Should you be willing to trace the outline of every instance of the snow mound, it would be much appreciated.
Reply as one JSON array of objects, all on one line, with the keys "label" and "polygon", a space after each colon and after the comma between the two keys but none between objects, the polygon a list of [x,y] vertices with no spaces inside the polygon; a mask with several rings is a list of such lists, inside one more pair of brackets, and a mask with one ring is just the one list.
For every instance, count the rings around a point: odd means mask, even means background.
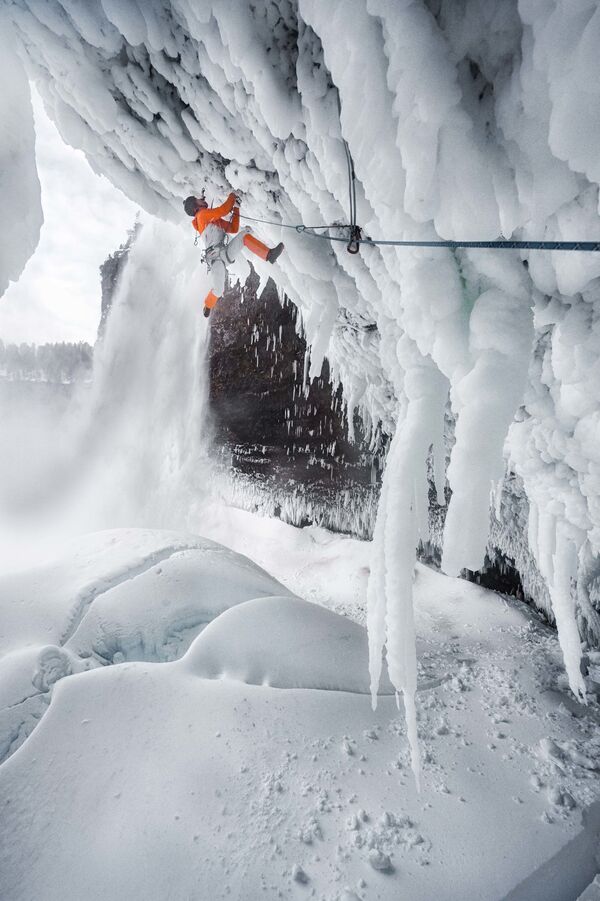
[{"label": "snow mound", "polygon": [[181,656],[201,629],[229,608],[242,602],[274,594],[289,594],[285,588],[265,572],[240,555],[207,541],[204,546],[182,550],[116,586],[98,597],[66,646],[82,657],[93,654],[104,662],[121,662],[128,660],[168,661]]},{"label": "snow mound", "polygon": [[86,535],[72,542],[59,559],[25,572],[8,574],[0,579],[0,654],[26,646],[50,642],[58,645],[69,644],[75,652],[88,656],[97,651],[102,655],[101,643],[122,636],[125,656],[134,654],[130,634],[138,629],[140,653],[144,653],[144,639],[150,649],[153,638],[143,630],[154,628],[157,642],[173,628],[184,627],[186,617],[204,623],[231,605],[255,597],[289,593],[283,586],[250,560],[208,539],[177,532],[145,529],[116,529]]},{"label": "snow mound", "polygon": [[[369,693],[367,632],[363,627],[345,617],[317,605],[295,597],[268,597],[249,601],[228,610],[212,622],[196,639],[182,662],[197,675],[207,678],[229,678],[256,685],[265,685],[284,689],[297,688]],[[394,689],[387,678],[382,681],[381,692],[393,695]]]},{"label": "snow mound", "polygon": [[136,529],[123,529],[91,534],[73,542],[60,558],[28,572],[9,574],[0,579],[0,761],[11,755],[35,728],[47,709],[53,688],[59,680],[88,668],[134,660],[167,661],[180,657],[207,623],[230,607],[253,598],[289,594],[286,588],[247,558],[210,540],[174,532]]}]

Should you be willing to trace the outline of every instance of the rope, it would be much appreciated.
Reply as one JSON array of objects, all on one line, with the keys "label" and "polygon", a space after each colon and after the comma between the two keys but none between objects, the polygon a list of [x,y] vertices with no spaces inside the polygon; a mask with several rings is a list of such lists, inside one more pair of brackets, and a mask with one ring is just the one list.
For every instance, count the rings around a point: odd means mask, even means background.
[{"label": "rope", "polygon": [[357,254],[360,248],[361,230],[357,224],[356,187],[356,179],[353,159],[351,153],[348,143],[342,135],[341,117],[342,113],[340,92],[337,91],[338,116],[340,121],[340,136],[343,143],[346,157],[348,171],[349,193],[349,236],[347,246],[347,251],[351,254]]},{"label": "rope", "polygon": [[[356,243],[366,245],[373,245],[415,247],[443,247],[453,249],[463,248],[496,249],[518,249],[564,251],[600,252],[600,242],[533,241],[498,240],[494,241],[453,241],[449,240],[425,241],[409,241],[359,238]],[[308,229],[302,226],[297,226],[296,230],[316,238],[325,238],[332,241],[346,241],[346,238],[311,233]]]},{"label": "rope", "polygon": [[360,245],[415,247],[441,247],[453,249],[465,248],[484,249],[512,249],[591,252],[600,252],[600,242],[572,241],[521,241],[517,240],[471,241],[435,240],[423,241],[374,239],[364,237],[344,237],[331,235],[317,234],[316,231],[332,228],[352,229],[359,226],[333,224],[329,225],[308,226],[303,224],[290,224],[247,216],[241,216],[242,219],[284,228],[292,229],[301,234],[305,234],[314,238]]},{"label": "rope", "polygon": [[337,227],[348,227],[341,224],[306,226],[302,224],[296,225],[273,221],[240,214],[240,218],[245,220],[252,221],[259,223],[277,226],[283,228],[293,229],[300,233],[307,229],[315,230],[332,228]]}]

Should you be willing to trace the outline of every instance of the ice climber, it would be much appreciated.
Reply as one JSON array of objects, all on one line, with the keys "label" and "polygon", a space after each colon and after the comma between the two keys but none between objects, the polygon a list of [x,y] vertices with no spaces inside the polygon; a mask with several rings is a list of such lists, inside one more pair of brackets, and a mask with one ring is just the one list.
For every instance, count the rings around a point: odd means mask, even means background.
[{"label": "ice climber", "polygon": [[[279,243],[275,248],[269,248],[254,236],[248,226],[239,231],[239,215],[240,197],[232,191],[224,203],[217,207],[209,207],[203,195],[199,198],[190,195],[183,202],[184,210],[193,220],[193,225],[200,235],[204,235],[205,245],[204,257],[212,279],[212,287],[204,301],[204,316],[208,317],[211,311],[224,292],[227,265],[234,263],[244,246],[253,253],[268,262],[274,263],[284,249],[283,243]],[[237,235],[228,242],[228,235]],[[232,214],[230,219],[225,218]]]}]

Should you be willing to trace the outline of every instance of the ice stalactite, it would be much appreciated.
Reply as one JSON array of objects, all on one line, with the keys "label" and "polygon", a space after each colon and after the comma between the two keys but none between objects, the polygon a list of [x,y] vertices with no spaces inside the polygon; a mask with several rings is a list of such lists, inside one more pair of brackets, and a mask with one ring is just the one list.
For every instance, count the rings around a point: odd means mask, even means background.
[{"label": "ice stalactite", "polygon": [[[371,699],[373,711],[377,706],[378,687],[380,683],[386,638],[386,596],[385,573],[385,542],[386,522],[389,493],[389,481],[384,472],[383,482],[374,530],[369,580],[367,590],[367,619],[369,650],[369,664]],[[397,441],[397,436],[394,436],[388,455],[390,457]]]},{"label": "ice stalactite", "polygon": [[462,569],[480,570],[484,561],[490,523],[490,497],[493,485],[502,479],[505,467],[503,447],[511,423],[524,395],[532,342],[531,310],[526,296],[511,296],[496,288],[490,288],[479,295],[470,318],[470,348],[475,361],[473,367],[454,387],[454,400],[458,414],[454,446],[448,470],[448,478],[452,493],[445,525],[442,569],[452,575],[458,575]]},{"label": "ice stalactite", "polygon": [[559,640],[571,689],[578,699],[585,702],[586,696],[585,682],[581,670],[581,643],[576,616],[573,589],[577,575],[579,546],[563,525],[557,526],[556,548],[553,560],[553,571],[548,581],[554,614],[556,619]]},{"label": "ice stalactite", "polygon": [[430,360],[421,356],[415,346],[407,339],[402,339],[398,351],[399,359],[405,370],[406,403],[389,451],[374,537],[374,556],[368,591],[368,615],[372,704],[376,706],[383,648],[385,642],[387,664],[392,684],[403,696],[408,739],[411,747],[411,761],[418,787],[420,779],[420,758],[418,744],[416,709],[417,671],[413,601],[413,584],[416,550],[419,540],[427,541],[428,535],[427,497],[428,490],[426,460],[432,446],[437,446],[447,398],[448,382]]}]

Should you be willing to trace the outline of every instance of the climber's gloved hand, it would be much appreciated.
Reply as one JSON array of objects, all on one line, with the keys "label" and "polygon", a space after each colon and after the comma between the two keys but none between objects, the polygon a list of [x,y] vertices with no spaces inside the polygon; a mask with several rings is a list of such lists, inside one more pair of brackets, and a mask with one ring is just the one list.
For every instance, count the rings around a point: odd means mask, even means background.
[{"label": "climber's gloved hand", "polygon": [[237,192],[233,192],[234,198],[234,205],[238,207],[241,205],[242,200],[240,194]]}]

